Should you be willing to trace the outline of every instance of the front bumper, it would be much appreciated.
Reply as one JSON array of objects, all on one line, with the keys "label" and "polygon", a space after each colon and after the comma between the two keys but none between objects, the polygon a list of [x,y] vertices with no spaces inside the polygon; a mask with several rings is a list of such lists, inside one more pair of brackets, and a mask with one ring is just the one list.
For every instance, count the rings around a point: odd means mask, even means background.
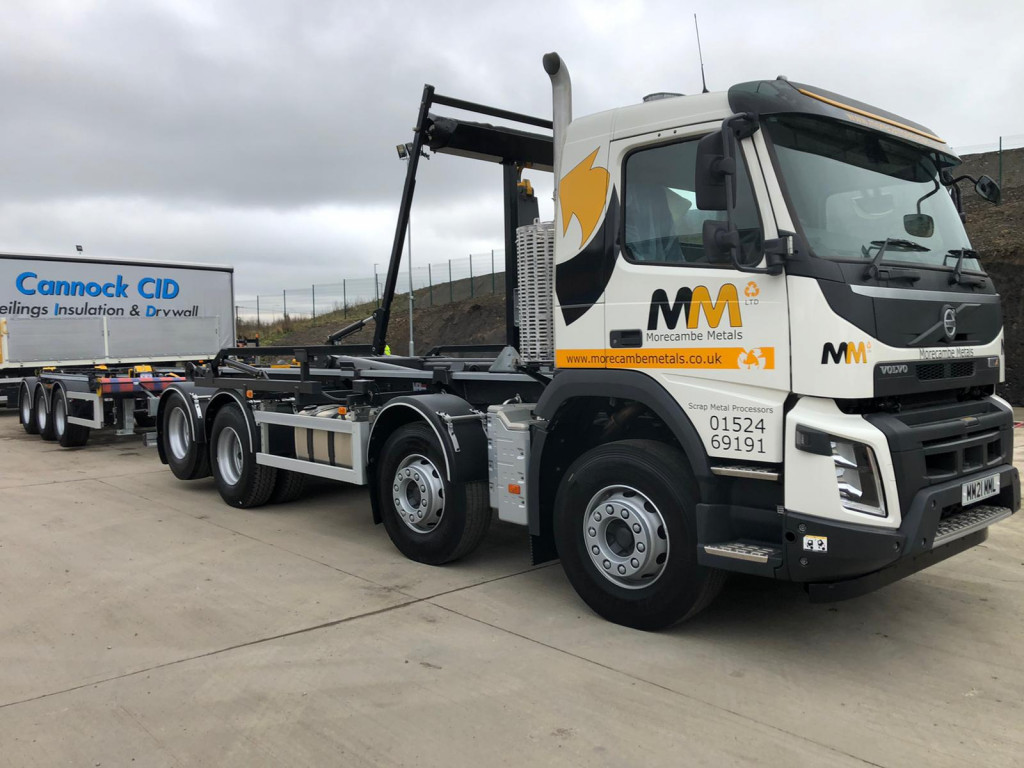
[{"label": "front bumper", "polygon": [[[840,600],[863,594],[900,579],[984,541],[990,525],[1008,517],[1020,509],[1020,484],[1018,471],[1012,465],[1006,464],[977,476],[999,473],[1000,493],[992,498],[965,508],[961,507],[961,486],[972,477],[965,477],[919,490],[905,510],[900,528],[891,530],[832,522],[787,511],[784,515],[784,539],[782,564],[775,577],[807,583],[811,598],[817,601]],[[805,550],[805,536],[827,539],[827,551]]]}]

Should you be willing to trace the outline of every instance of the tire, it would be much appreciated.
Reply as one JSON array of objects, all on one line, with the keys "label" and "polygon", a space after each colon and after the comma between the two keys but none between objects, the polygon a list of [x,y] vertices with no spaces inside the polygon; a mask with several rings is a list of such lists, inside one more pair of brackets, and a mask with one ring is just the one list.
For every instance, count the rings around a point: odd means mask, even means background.
[{"label": "tire", "polygon": [[278,469],[273,491],[269,501],[273,504],[293,502],[303,494],[306,486],[307,475],[297,472]]},{"label": "tire", "polygon": [[445,476],[445,461],[443,450],[430,426],[421,421],[399,427],[383,445],[377,479],[382,522],[393,543],[408,558],[425,564],[438,565],[456,560],[470,553],[481,543],[491,521],[487,482],[452,483]]},{"label": "tire", "polygon": [[596,447],[576,460],[564,476],[555,499],[554,533],[563,568],[574,589],[593,611],[611,622],[642,630],[661,629],[694,616],[714,600],[724,581],[724,572],[698,565],[695,515],[698,488],[682,451],[651,440],[625,440]]},{"label": "tire", "polygon": [[211,469],[221,496],[227,504],[240,508],[251,508],[261,506],[269,500],[275,485],[277,469],[257,464],[254,450],[250,449],[248,442],[249,427],[240,408],[235,405],[225,405],[215,416],[209,445]]},{"label": "tire", "polygon": [[34,399],[28,386],[23,383],[19,388],[19,420],[25,432],[31,435],[38,435],[39,431],[34,412]]},{"label": "tire", "polygon": [[35,393],[33,412],[37,428],[37,432],[44,441],[54,441],[56,438],[54,431],[52,415],[47,403],[46,394],[44,387],[38,386]]},{"label": "tire", "polygon": [[159,434],[165,460],[176,478],[187,481],[206,477],[211,474],[209,457],[208,444],[197,442],[187,410],[188,406],[182,396],[174,396],[164,410],[161,417],[161,428]]},{"label": "tire", "polygon": [[68,423],[68,417],[71,413],[70,402],[66,392],[63,387],[56,387],[52,395],[52,417],[55,436],[61,446],[67,448],[84,446],[88,442],[91,430],[81,425],[72,424]]}]

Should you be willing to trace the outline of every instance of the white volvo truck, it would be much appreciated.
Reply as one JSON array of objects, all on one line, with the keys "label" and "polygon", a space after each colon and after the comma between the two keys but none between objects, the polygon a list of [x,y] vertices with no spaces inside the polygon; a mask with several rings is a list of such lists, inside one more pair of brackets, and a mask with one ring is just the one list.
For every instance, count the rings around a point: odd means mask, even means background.
[{"label": "white volvo truck", "polygon": [[[382,305],[373,316],[341,330],[319,348],[227,350],[161,395],[159,454],[180,479],[213,475],[224,501],[242,508],[297,497],[308,474],[369,486],[373,515],[405,556],[438,565],[472,552],[496,517],[529,527],[534,563],[559,557],[572,586],[593,610],[614,622],[651,630],[690,617],[711,601],[729,571],[805,583],[813,600],[840,600],[885,585],[984,541],[989,526],[1019,509],[1019,477],[1012,465],[1012,412],[995,391],[1004,371],[1001,301],[963,229],[955,153],[929,129],[880,109],[784,78],[740,84],[723,93],[659,98],[573,120],[568,72],[556,53],[543,59],[554,88],[554,120],[549,121],[444,96],[424,87]],[[443,347],[419,357],[382,356],[420,156],[427,150],[501,164],[506,224],[507,344],[499,347]],[[554,222],[543,223],[524,169],[554,170]],[[531,127],[531,131],[434,114],[439,105]],[[377,324],[371,349],[346,348],[337,342],[370,322]],[[292,370],[260,368],[258,355],[285,352],[300,361]],[[986,177],[972,181],[983,198],[997,200],[999,187]]]}]

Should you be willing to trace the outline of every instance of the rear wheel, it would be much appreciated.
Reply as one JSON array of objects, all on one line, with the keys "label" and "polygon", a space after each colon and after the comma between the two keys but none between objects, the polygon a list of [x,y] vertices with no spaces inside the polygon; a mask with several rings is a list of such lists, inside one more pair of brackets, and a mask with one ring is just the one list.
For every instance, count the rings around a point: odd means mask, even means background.
[{"label": "rear wheel", "polygon": [[379,501],[384,525],[393,543],[407,558],[428,564],[437,565],[456,560],[474,550],[481,542],[489,526],[491,518],[487,482],[452,483],[445,476],[446,465],[443,450],[431,428],[422,421],[400,427],[387,440],[382,450],[378,481]]},{"label": "rear wheel", "polygon": [[210,476],[210,464],[207,444],[199,443],[195,438],[192,427],[192,423],[186,410],[188,406],[182,397],[173,395],[163,412],[160,434],[164,457],[173,474],[180,480],[191,480]]},{"label": "rear wheel", "polygon": [[52,415],[48,406],[45,389],[41,386],[36,387],[34,402],[34,418],[38,433],[43,440],[48,441],[52,441],[56,439],[54,431]]},{"label": "rear wheel", "polygon": [[31,435],[37,435],[39,431],[34,412],[34,402],[32,394],[27,384],[23,383],[19,388],[19,420],[25,432]]},{"label": "rear wheel", "polygon": [[66,448],[84,446],[89,439],[90,431],[87,427],[69,423],[68,418],[71,412],[70,401],[63,387],[57,387],[52,394],[53,407],[52,412],[54,431],[56,438],[62,447]]},{"label": "rear wheel", "polygon": [[683,453],[672,447],[650,440],[627,440],[599,446],[583,455],[569,468],[558,491],[555,506],[555,535],[565,574],[579,595],[596,613],[613,622],[644,630],[660,629],[693,616],[709,604],[721,588],[725,573],[698,565],[695,510],[697,501],[696,484]]},{"label": "rear wheel", "polygon": [[274,488],[277,469],[257,464],[255,452],[249,445],[249,428],[244,415],[236,405],[226,405],[215,416],[210,442],[212,472],[223,500],[230,505],[241,508],[250,508],[263,505],[269,500]]}]

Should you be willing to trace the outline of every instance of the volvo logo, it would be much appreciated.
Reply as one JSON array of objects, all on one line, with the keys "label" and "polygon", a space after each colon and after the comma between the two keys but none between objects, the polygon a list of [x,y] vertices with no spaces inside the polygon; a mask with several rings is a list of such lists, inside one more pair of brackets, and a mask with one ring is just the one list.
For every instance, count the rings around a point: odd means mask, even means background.
[{"label": "volvo logo", "polygon": [[943,309],[941,319],[943,329],[947,340],[952,341],[956,335],[957,326],[956,319],[956,310],[951,306],[946,305]]}]

